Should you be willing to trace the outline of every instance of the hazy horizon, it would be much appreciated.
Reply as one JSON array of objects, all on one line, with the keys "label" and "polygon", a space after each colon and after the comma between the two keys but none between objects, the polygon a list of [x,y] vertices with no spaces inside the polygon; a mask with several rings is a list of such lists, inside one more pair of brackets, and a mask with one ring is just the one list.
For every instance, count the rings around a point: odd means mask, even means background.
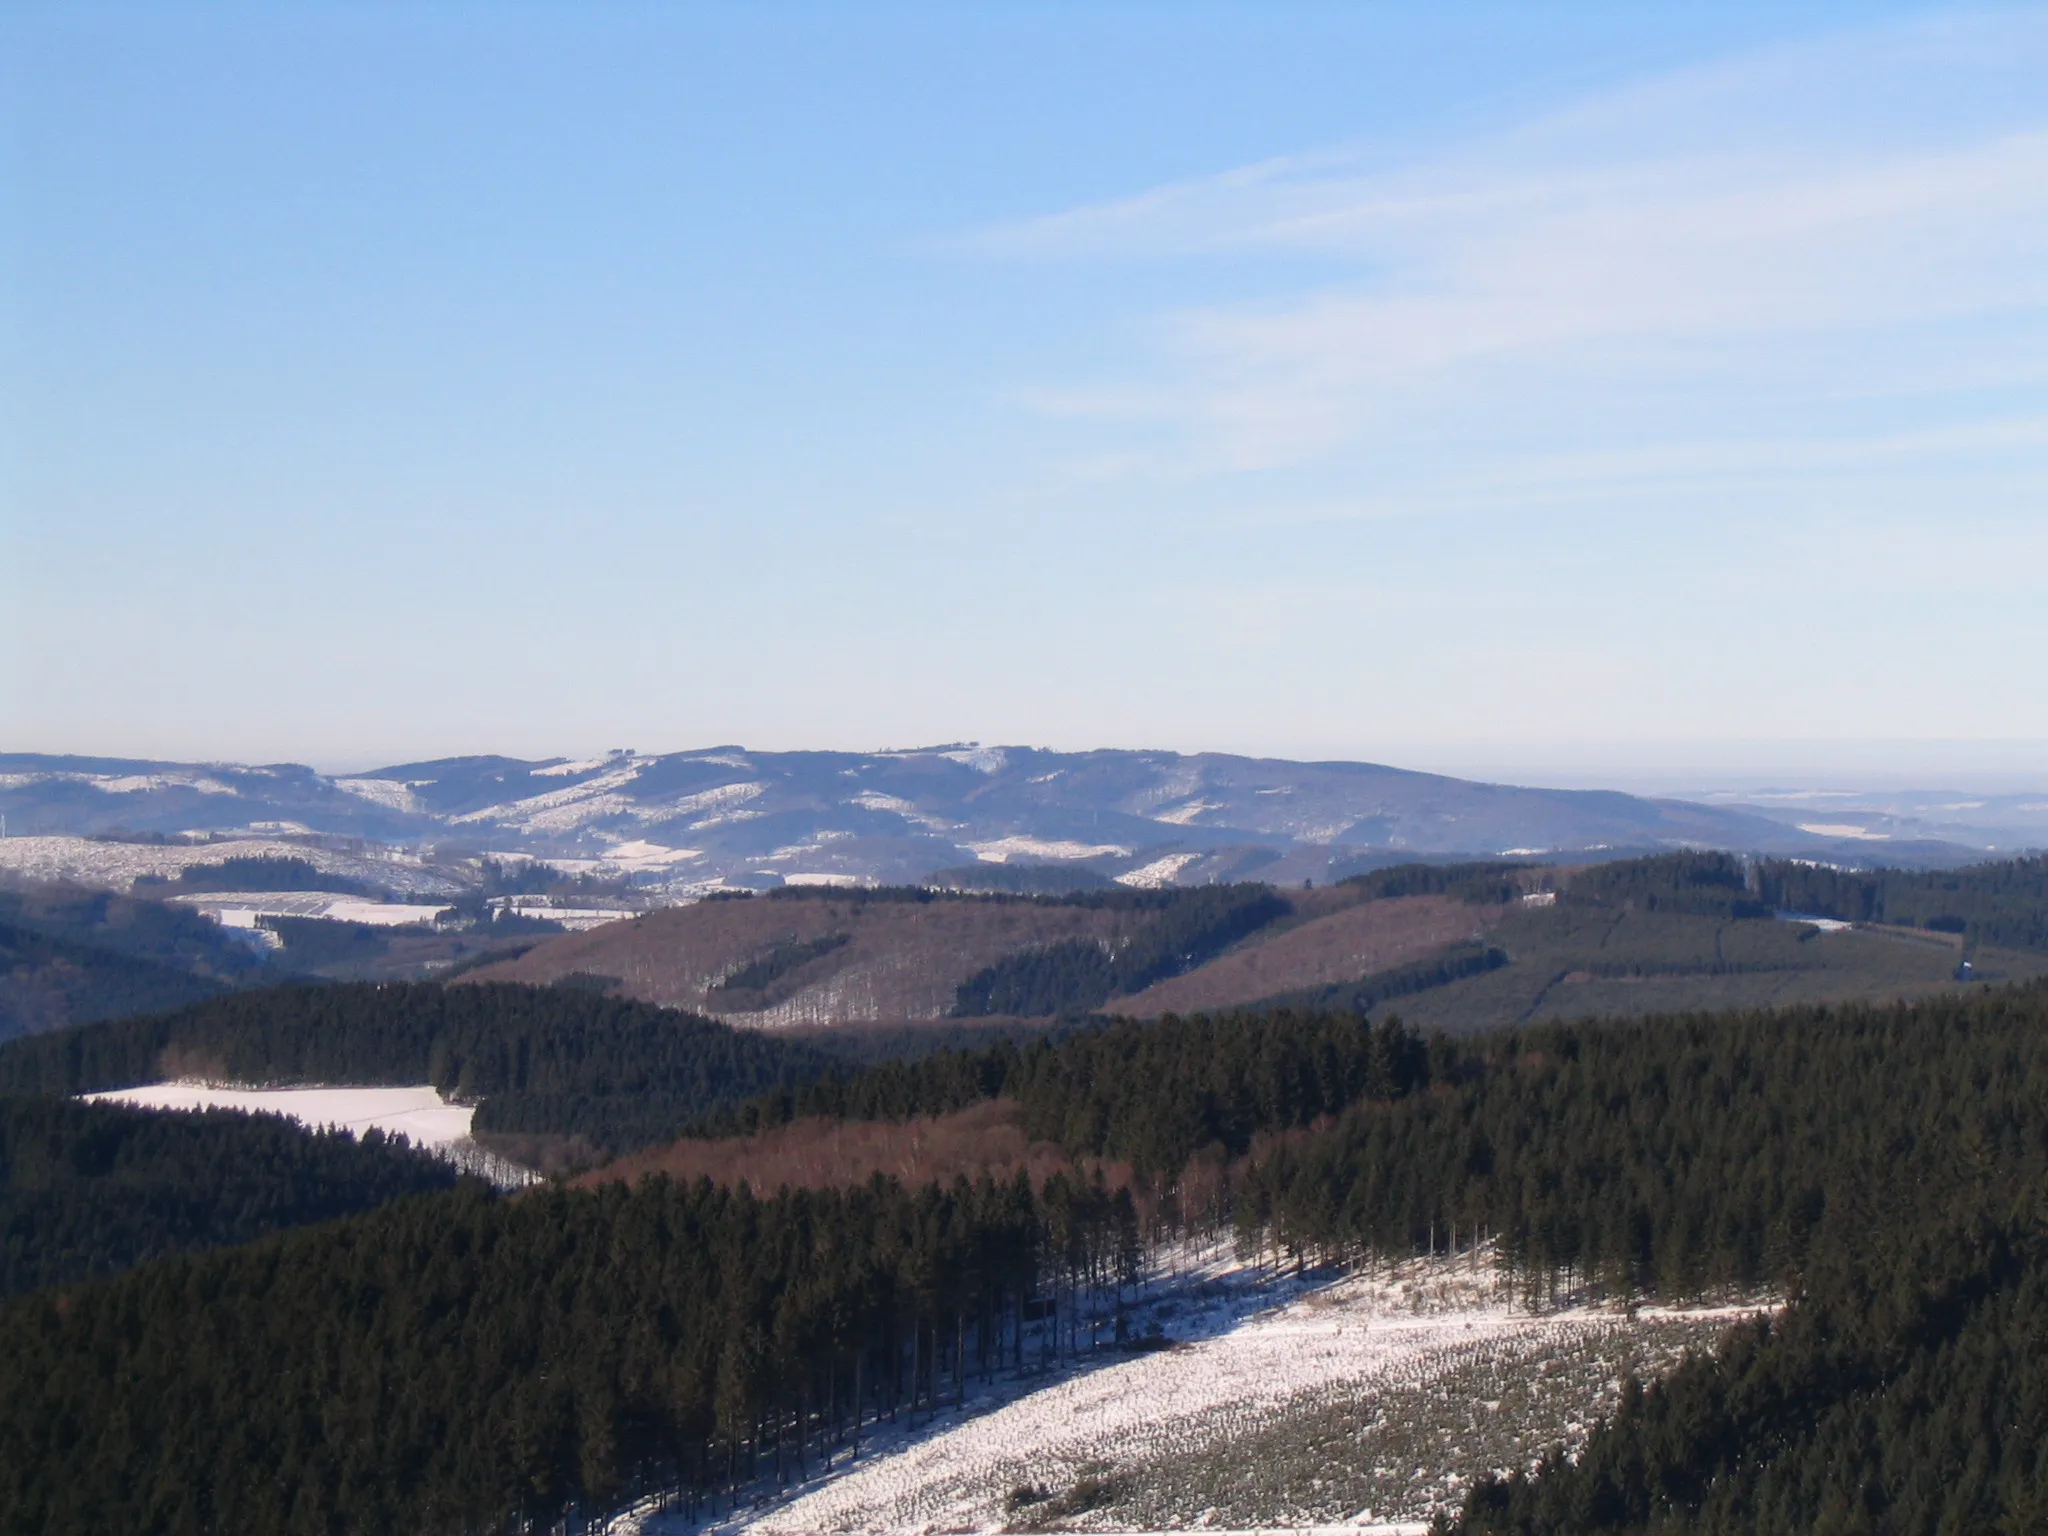
[{"label": "hazy horizon", "polygon": [[14,6],[0,20],[0,736],[23,750],[361,765],[475,751],[527,755],[738,740],[764,749],[975,739],[1373,760],[1498,776],[2028,775],[2048,763],[2048,691],[2024,685],[2024,658],[2048,647],[2048,16],[1906,4],[1638,7],[482,7]]}]

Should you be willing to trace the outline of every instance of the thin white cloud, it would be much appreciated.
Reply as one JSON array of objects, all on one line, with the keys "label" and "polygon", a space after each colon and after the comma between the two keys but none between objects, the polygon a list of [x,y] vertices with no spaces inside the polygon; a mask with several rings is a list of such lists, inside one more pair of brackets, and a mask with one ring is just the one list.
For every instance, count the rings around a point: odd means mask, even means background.
[{"label": "thin white cloud", "polygon": [[[1154,316],[1156,349],[1125,378],[1037,388],[1028,397],[1039,410],[1164,431],[1163,439],[1121,459],[1172,471],[1279,468],[1350,449],[1401,464],[1401,443],[1499,434],[1488,422],[1575,406],[1582,422],[1611,411],[1622,444],[1581,428],[1580,464],[1628,473],[1645,431],[1669,433],[1686,411],[1705,457],[1758,402],[1924,397],[1937,371],[1951,394],[2047,384],[2048,296],[2048,22],[2023,15],[1883,29],[1658,80],[1409,165],[1366,167],[1361,152],[1276,161],[982,235],[983,250],[1044,258],[1160,260],[1195,252],[1317,252],[1357,263],[1356,278],[1243,304]],[[1913,435],[1873,420],[1804,451],[1807,463],[1860,451],[1947,453],[1954,427]],[[1495,440],[1487,451],[1537,480],[1557,474],[1556,454]],[[1646,423],[1644,396],[1684,395],[1670,421]],[[1688,453],[1683,433],[1659,453],[1676,470]]]}]

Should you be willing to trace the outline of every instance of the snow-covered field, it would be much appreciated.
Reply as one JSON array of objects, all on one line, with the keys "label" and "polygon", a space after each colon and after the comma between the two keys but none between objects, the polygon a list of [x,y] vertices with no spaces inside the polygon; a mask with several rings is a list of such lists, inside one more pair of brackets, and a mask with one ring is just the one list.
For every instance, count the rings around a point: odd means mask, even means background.
[{"label": "snow-covered field", "polygon": [[362,881],[409,894],[454,895],[463,888],[458,882],[397,850],[385,850],[376,857],[346,854],[315,843],[251,837],[186,844],[133,844],[67,836],[32,836],[0,838],[0,868],[34,880],[66,880],[97,887],[125,890],[141,875],[175,878],[189,865],[215,865],[229,859],[295,858],[305,860],[322,873]]},{"label": "snow-covered field", "polygon": [[1198,853],[1177,853],[1167,855],[1116,877],[1117,883],[1137,888],[1152,889],[1170,885],[1182,869],[1200,858]]},{"label": "snow-covered field", "polygon": [[1004,863],[1014,859],[1078,860],[1102,856],[1128,856],[1131,851],[1128,847],[1112,844],[1090,844],[1072,840],[1051,840],[1022,835],[1012,835],[997,840],[964,845],[983,862]]},{"label": "snow-covered field", "polygon": [[475,1107],[447,1102],[432,1086],[362,1087],[247,1088],[186,1081],[175,1081],[83,1095],[87,1100],[123,1103],[145,1108],[188,1111],[214,1107],[281,1115],[311,1129],[343,1129],[358,1137],[372,1128],[406,1136],[412,1144],[502,1185],[530,1183],[535,1176],[484,1151],[469,1138]]},{"label": "snow-covered field", "polygon": [[[994,1532],[1012,1528],[1117,1531],[1423,1530],[1437,1512],[1456,1509],[1478,1476],[1531,1465],[1554,1445],[1578,1446],[1616,1399],[1624,1375],[1654,1376],[1760,1308],[1758,1304],[1686,1310],[1579,1305],[1538,1311],[1526,1306],[1484,1258],[1418,1262],[1340,1279],[1260,1280],[1222,1250],[1209,1250],[1175,1277],[1158,1278],[1126,1319],[1137,1334],[1157,1323],[1171,1347],[1091,1356],[1082,1366],[970,1387],[965,1404],[921,1425],[871,1425],[856,1464],[843,1452],[809,1483],[715,1522],[730,1536]],[[670,1536],[691,1528],[678,1517],[641,1513],[619,1521],[618,1531]]]},{"label": "snow-covered field", "polygon": [[431,924],[448,908],[428,905],[378,902],[347,894],[328,892],[217,892],[169,898],[174,904],[188,906],[228,926],[249,927],[260,917],[309,917],[368,925],[393,927]]}]

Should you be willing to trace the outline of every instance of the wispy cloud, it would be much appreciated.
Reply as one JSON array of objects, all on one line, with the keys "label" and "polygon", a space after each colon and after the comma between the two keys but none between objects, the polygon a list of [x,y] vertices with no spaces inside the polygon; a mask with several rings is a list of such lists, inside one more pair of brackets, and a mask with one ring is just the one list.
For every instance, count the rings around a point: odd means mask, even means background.
[{"label": "wispy cloud", "polygon": [[[1277,468],[1350,452],[1421,474],[1416,445],[1481,444],[1486,480],[1538,481],[1725,467],[1733,439],[1753,469],[1945,454],[1986,437],[2005,451],[2040,451],[2038,424],[2009,397],[2048,384],[2048,104],[2048,18],[2024,15],[1886,28],[1653,80],[1495,136],[1402,164],[1374,164],[1367,149],[1274,161],[977,235],[980,250],[1017,259],[1156,261],[1209,252],[1323,254],[1355,273],[1308,289],[1280,287],[1262,303],[1198,307],[1150,317],[1154,347],[1120,378],[1068,381],[1029,393],[1035,408],[1164,433],[1116,461],[1170,471]],[[1816,442],[1752,441],[1772,401],[1825,414]],[[1912,398],[1920,428],[1901,432],[1892,404]]]}]

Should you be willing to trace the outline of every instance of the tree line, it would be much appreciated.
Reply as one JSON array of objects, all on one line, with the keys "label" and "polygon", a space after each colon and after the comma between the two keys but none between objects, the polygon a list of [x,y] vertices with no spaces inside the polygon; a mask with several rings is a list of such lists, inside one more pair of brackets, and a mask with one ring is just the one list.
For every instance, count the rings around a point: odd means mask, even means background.
[{"label": "tree line", "polygon": [[1198,1152],[1213,1146],[1227,1156],[1245,1153],[1259,1132],[1303,1127],[1359,1101],[1397,1099],[1429,1084],[1435,1046],[1412,1035],[1394,1018],[1375,1026],[1353,1014],[1283,1011],[1112,1021],[1065,1036],[940,1052],[917,1060],[885,1062],[853,1072],[842,1071],[707,1114],[689,1127],[695,1137],[746,1134],[803,1117],[896,1121],[947,1114],[988,1098],[1008,1097],[1022,1105],[1028,1135],[1059,1144],[1073,1157],[1109,1157],[1149,1174],[1174,1175]]},{"label": "tree line", "polygon": [[220,1110],[176,1114],[53,1098],[0,1097],[0,1296],[106,1276],[171,1253],[247,1242],[281,1229],[364,1212],[401,1196],[453,1188],[458,1176],[451,1167],[373,1129],[360,1140],[344,1132],[313,1133],[280,1118]]},{"label": "tree line", "polygon": [[871,1424],[957,1399],[974,1376],[1090,1346],[1079,1296],[1110,1297],[1135,1277],[1140,1252],[1129,1197],[1058,1178],[1036,1192],[1024,1181],[908,1190],[880,1178],[861,1188],[773,1196],[655,1180],[588,1193],[546,1190],[504,1201],[472,1189],[400,1202],[371,1215],[215,1254],[165,1260],[105,1284],[37,1294],[0,1311],[0,1531],[281,1532],[533,1530],[568,1518],[579,1530],[624,1499],[653,1496],[700,1510],[742,1484],[857,1455]]},{"label": "tree line", "polygon": [[813,1047],[670,1010],[572,988],[537,988],[503,984],[355,983],[281,987],[226,995],[175,1012],[90,1025],[0,1045],[0,1093],[74,1094],[188,1076],[257,1084],[322,1083],[430,1084],[449,1096],[477,1103],[474,1130],[578,1136],[614,1152],[670,1139],[681,1125],[718,1104],[820,1077],[833,1061]]},{"label": "tree line", "polygon": [[2039,951],[2048,950],[2048,856],[1992,861],[1949,870],[1845,869],[1798,860],[1752,859],[1725,853],[1687,852],[1596,865],[1575,873],[1562,883],[1560,895],[1568,903],[1605,906],[1632,904],[1642,909],[1731,918],[1767,918],[1782,910],[1851,922],[1896,924],[1964,935],[1969,943]]}]

